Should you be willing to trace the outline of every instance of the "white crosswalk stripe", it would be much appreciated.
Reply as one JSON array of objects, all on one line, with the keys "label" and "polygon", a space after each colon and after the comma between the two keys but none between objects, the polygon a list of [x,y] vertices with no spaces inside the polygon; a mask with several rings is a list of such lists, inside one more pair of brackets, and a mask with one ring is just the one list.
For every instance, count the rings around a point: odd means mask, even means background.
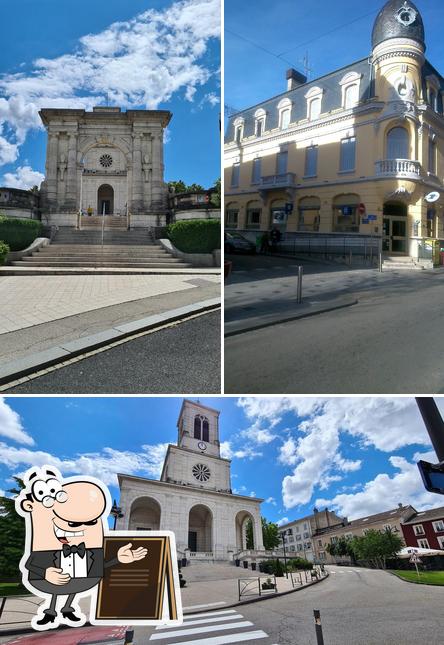
[{"label": "white crosswalk stripe", "polygon": [[158,626],[149,639],[163,645],[225,645],[250,641],[259,641],[268,638],[268,634],[261,630],[254,629],[254,625],[251,621],[245,620],[243,616],[233,609],[185,615],[183,625],[179,626]]}]

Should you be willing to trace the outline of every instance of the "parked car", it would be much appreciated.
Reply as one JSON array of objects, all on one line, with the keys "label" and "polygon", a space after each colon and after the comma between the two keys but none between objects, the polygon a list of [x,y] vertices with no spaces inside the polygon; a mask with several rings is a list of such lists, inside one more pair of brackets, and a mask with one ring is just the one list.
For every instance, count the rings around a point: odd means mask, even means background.
[{"label": "parked car", "polygon": [[239,233],[225,232],[224,243],[225,253],[247,253],[256,254],[256,245]]}]

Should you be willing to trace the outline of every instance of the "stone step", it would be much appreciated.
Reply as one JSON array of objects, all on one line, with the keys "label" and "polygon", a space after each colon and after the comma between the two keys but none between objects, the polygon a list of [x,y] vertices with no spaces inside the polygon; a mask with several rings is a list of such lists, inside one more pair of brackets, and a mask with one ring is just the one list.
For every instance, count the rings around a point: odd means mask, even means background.
[{"label": "stone step", "polygon": [[65,250],[61,249],[45,250],[41,250],[35,253],[40,257],[59,257],[68,255],[73,256],[93,256],[97,255],[106,256],[120,256],[131,257],[138,256],[163,257],[167,255],[166,253],[156,247],[144,249],[130,250],[121,249],[117,250],[101,250],[91,245],[91,249],[80,249],[78,250],[70,248]]},{"label": "stone step", "polygon": [[156,262],[152,261],[142,262],[103,262],[99,261],[95,262],[87,261],[89,262],[68,262],[60,261],[52,263],[48,262],[23,263],[18,261],[16,262],[12,262],[12,266],[31,268],[33,267],[60,268],[70,267],[85,268],[103,267],[106,268],[164,268],[174,267],[181,268],[191,267],[193,265],[181,262]]},{"label": "stone step", "polygon": [[114,262],[119,263],[130,262],[134,263],[145,262],[168,263],[181,263],[180,259],[169,256],[151,257],[153,256],[110,256],[92,255],[90,256],[67,256],[47,257],[31,256],[25,257],[20,261],[29,264],[44,265],[71,262],[77,263],[86,262]]}]

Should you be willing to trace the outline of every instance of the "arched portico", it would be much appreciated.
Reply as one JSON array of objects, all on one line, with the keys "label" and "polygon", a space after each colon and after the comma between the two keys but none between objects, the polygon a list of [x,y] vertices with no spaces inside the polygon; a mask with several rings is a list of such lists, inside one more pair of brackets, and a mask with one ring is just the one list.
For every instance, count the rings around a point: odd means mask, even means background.
[{"label": "arched portico", "polygon": [[204,552],[209,553],[213,551],[213,516],[211,511],[206,505],[198,504],[191,508],[189,512],[188,531],[188,547],[191,552]]},{"label": "arched portico", "polygon": [[[237,513],[235,518],[236,545],[238,550],[244,550],[248,548],[253,549],[257,549],[257,540],[255,522],[253,515],[247,511],[243,510]],[[252,536],[253,544],[249,544],[247,541],[247,528],[251,521],[252,531]]]},{"label": "arched portico", "polygon": [[161,506],[153,497],[144,496],[136,499],[131,506],[128,529],[137,530],[160,530],[161,512]]}]

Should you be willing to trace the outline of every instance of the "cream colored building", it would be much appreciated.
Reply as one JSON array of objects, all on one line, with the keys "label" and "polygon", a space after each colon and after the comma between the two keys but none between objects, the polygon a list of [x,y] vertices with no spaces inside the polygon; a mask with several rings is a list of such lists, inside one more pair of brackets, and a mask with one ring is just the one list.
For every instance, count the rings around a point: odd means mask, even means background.
[{"label": "cream colored building", "polygon": [[[425,57],[425,34],[420,12],[410,0],[391,0],[384,5],[374,24],[371,56],[310,82],[293,70],[287,71],[287,91],[232,116],[227,131],[225,147],[225,229],[245,232],[250,238],[277,225],[287,237],[326,234],[340,236],[371,236],[381,238],[383,251],[388,254],[418,256],[426,238],[444,239],[443,217],[444,135],[443,99],[444,79]],[[437,193],[438,201],[428,203],[425,198],[429,193]]]},{"label": "cream colored building", "polygon": [[91,113],[81,109],[42,109],[40,115],[48,134],[46,161],[46,176],[41,188],[41,207],[43,219],[58,226],[78,226],[77,218],[79,211],[93,215],[112,215],[128,218],[131,227],[159,226],[165,223],[168,191],[164,181],[163,146],[163,133],[171,118],[171,112],[165,111],[129,110],[123,113],[119,107],[95,107]]},{"label": "cream colored building", "polygon": [[333,512],[326,509],[320,511],[315,507],[313,514],[292,521],[282,525],[279,528],[279,533],[282,541],[280,545],[282,547],[284,543],[287,557],[302,557],[310,561],[315,560],[315,552],[313,544],[313,536],[318,530],[327,529],[338,524],[342,520]]},{"label": "cream colored building", "polygon": [[118,522],[117,528],[135,530],[171,530],[175,533],[178,555],[191,560],[221,560],[230,561],[246,549],[246,527],[249,519],[253,524],[254,551],[263,551],[260,505],[263,500],[233,494],[231,489],[230,460],[220,457],[219,412],[200,403],[184,399],[178,419],[178,445],[169,445],[165,459],[160,481],[121,474],[118,478],[121,493],[120,502],[124,515]]}]

